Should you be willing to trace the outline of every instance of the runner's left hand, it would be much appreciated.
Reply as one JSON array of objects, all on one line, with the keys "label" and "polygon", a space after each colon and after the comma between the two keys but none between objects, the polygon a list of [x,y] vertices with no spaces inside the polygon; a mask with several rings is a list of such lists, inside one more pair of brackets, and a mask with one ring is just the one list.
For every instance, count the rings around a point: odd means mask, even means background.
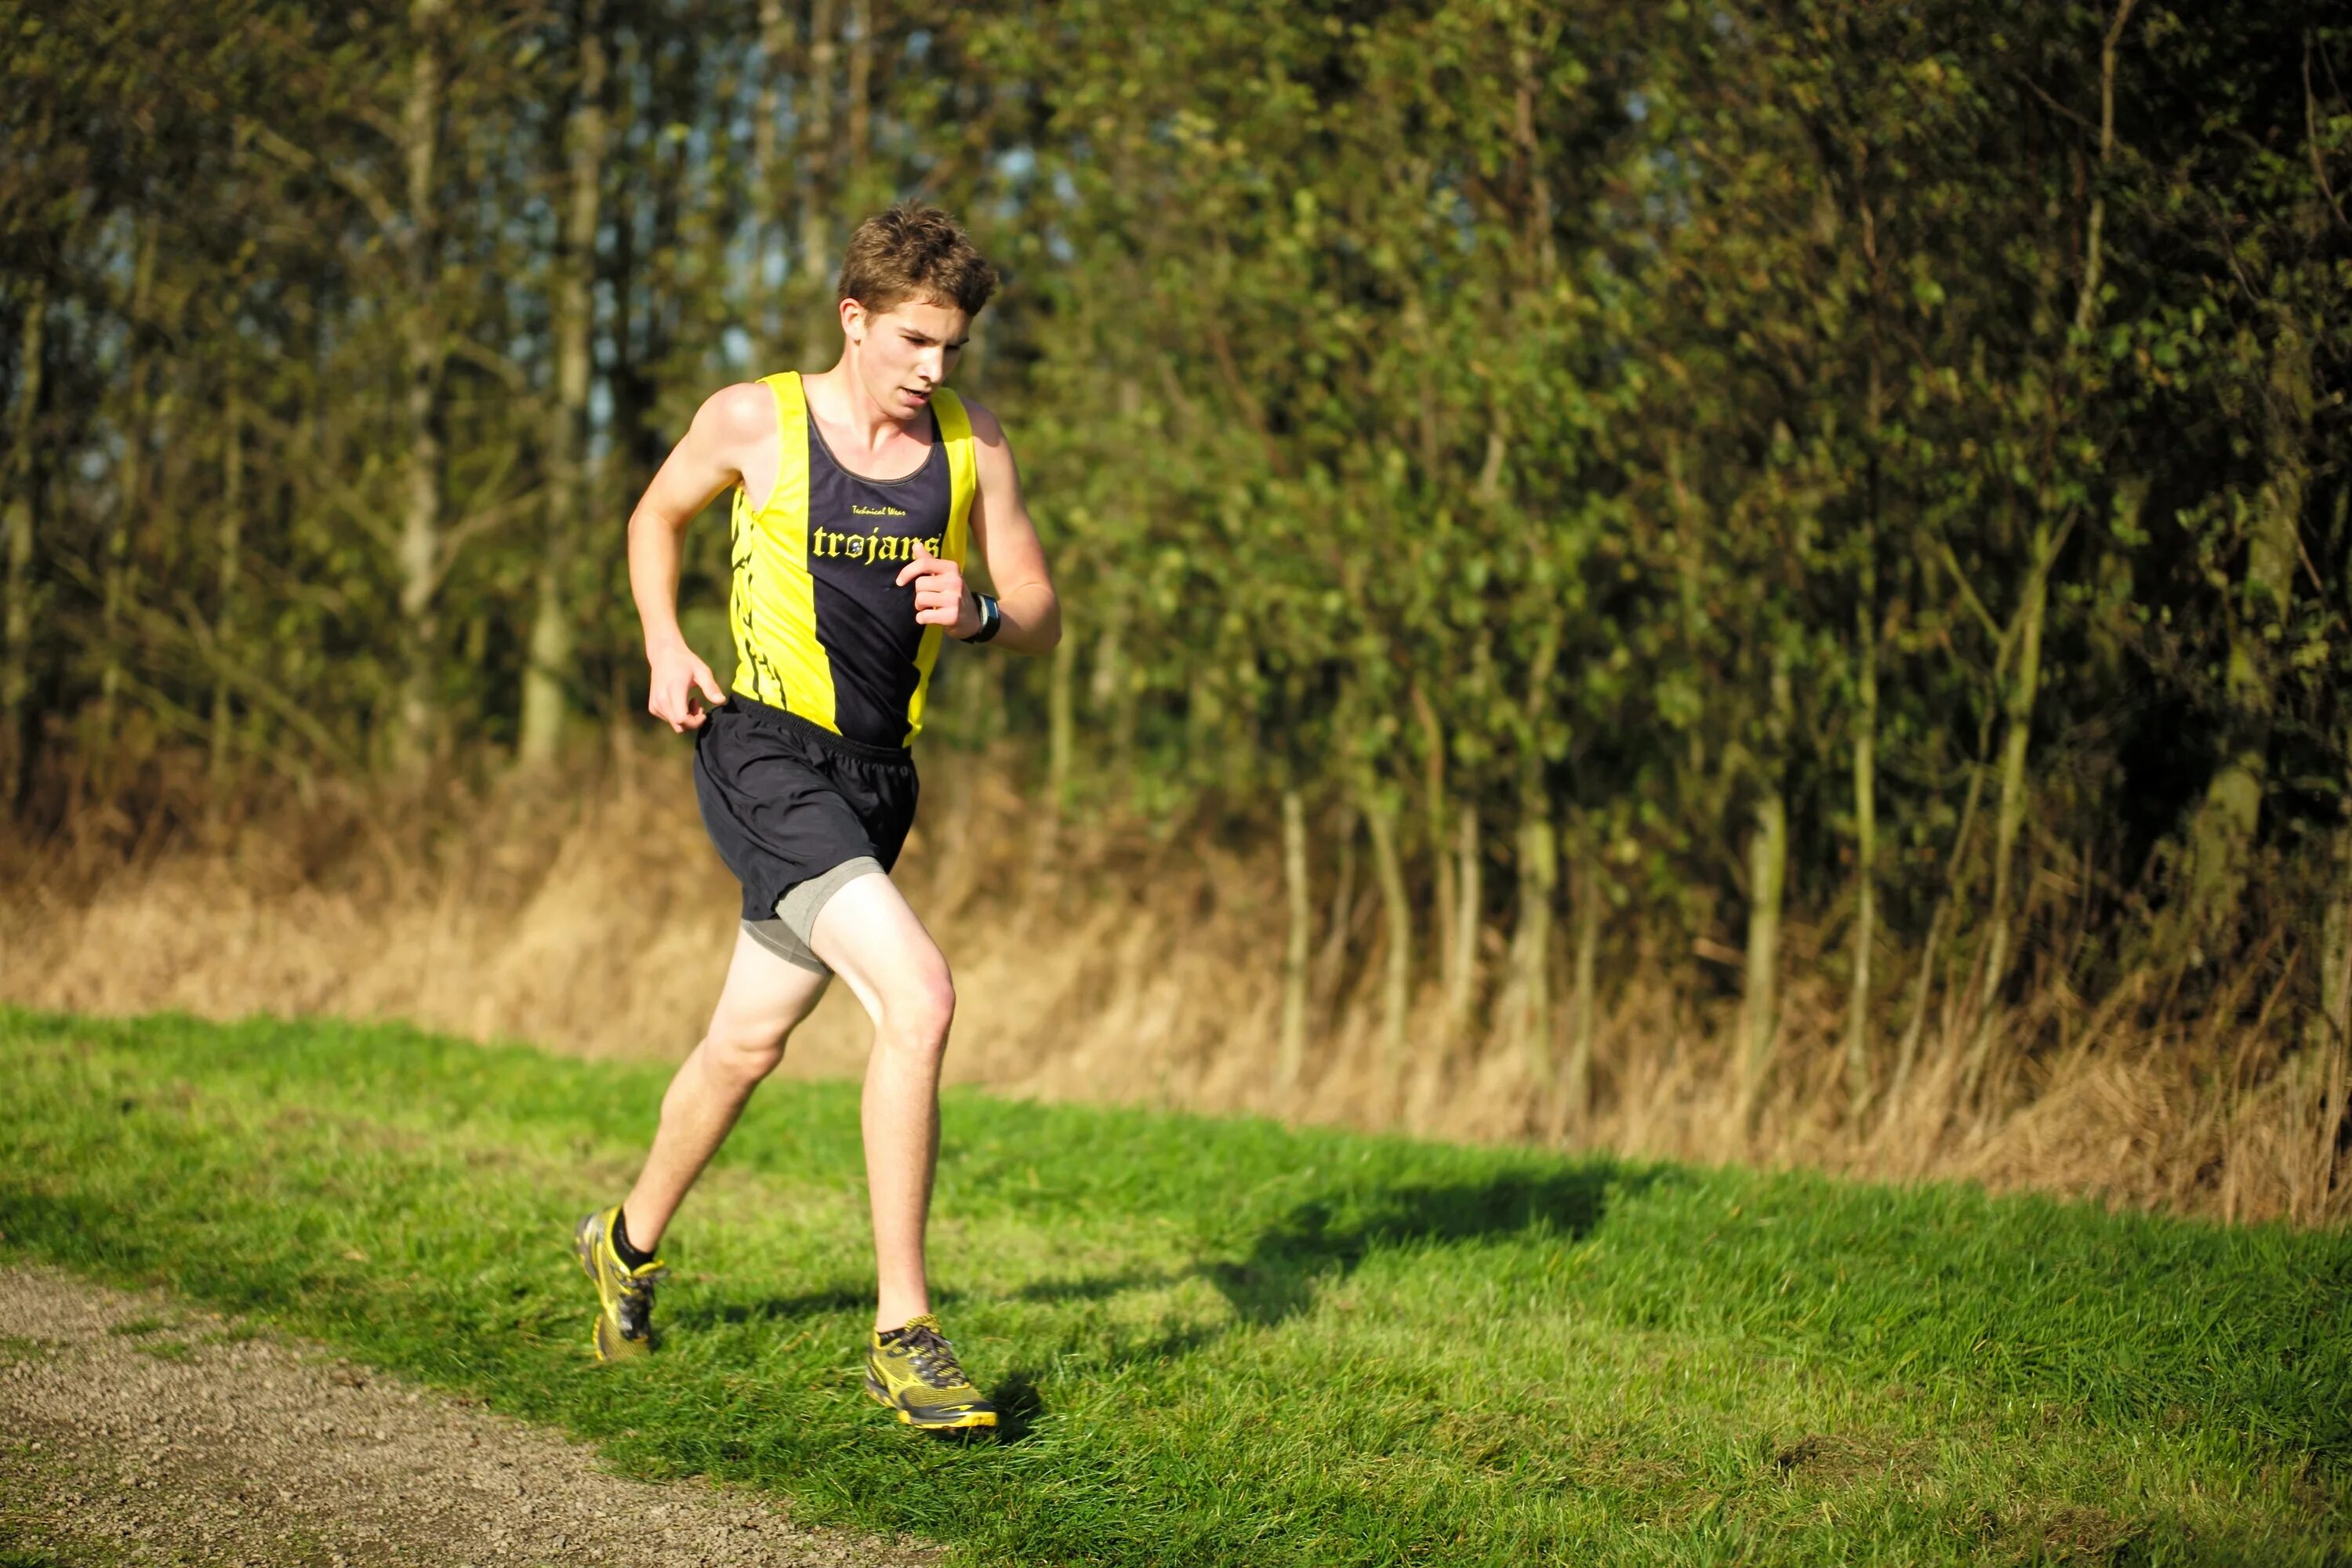
[{"label": "runner's left hand", "polygon": [[896,580],[898,586],[915,584],[915,619],[920,625],[942,626],[952,637],[964,637],[980,629],[979,609],[967,594],[961,567],[956,562],[932,555],[919,539],[914,542],[915,559],[900,570]]}]

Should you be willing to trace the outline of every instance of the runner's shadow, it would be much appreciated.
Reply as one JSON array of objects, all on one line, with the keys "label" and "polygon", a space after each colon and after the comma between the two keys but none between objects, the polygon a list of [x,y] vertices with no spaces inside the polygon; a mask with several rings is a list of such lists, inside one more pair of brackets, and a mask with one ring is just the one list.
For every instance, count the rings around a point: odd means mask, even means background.
[{"label": "runner's shadow", "polygon": [[1593,1161],[1547,1173],[1513,1173],[1482,1182],[1329,1193],[1307,1199],[1259,1234],[1240,1259],[1206,1259],[1180,1271],[1138,1269],[1086,1278],[1030,1282],[1014,1293],[1020,1300],[1045,1303],[1101,1300],[1132,1290],[1163,1289],[1189,1279],[1206,1279],[1223,1295],[1242,1322],[1274,1326],[1307,1310],[1324,1284],[1349,1275],[1377,1251],[1480,1243],[1538,1232],[1566,1245],[1588,1234],[1599,1224],[1613,1197],[1638,1194],[1672,1173]]},{"label": "runner's shadow", "polygon": [[1035,1423],[1046,1413],[1035,1370],[1017,1367],[1000,1380],[990,1396],[998,1412],[998,1424],[994,1431],[994,1442],[1000,1446],[1016,1446],[1029,1441]]},{"label": "runner's shadow", "polygon": [[1162,1289],[1200,1274],[1196,1268],[1175,1272],[1164,1270],[1138,1270],[1072,1279],[1032,1281],[1013,1293],[1017,1300],[1038,1303],[1106,1300],[1132,1290]]},{"label": "runner's shadow", "polygon": [[[1038,1367],[1024,1365],[1013,1368],[998,1382],[991,1397],[1000,1412],[993,1440],[1003,1447],[1028,1442],[1037,1423],[1048,1413],[1039,1385],[1044,1373]],[[1161,1365],[1222,1338],[1227,1331],[1226,1325],[1191,1325],[1171,1330],[1132,1344],[1120,1345],[1090,1363],[1095,1376],[1112,1376],[1133,1365]]]},{"label": "runner's shadow", "polygon": [[1324,1283],[1347,1277],[1376,1251],[1485,1242],[1538,1231],[1567,1244],[1588,1234],[1598,1225],[1613,1195],[1632,1195],[1655,1184],[1661,1172],[1624,1169],[1609,1162],[1593,1163],[1546,1173],[1510,1173],[1484,1183],[1409,1185],[1354,1197],[1319,1196],[1301,1204],[1259,1236],[1243,1259],[1205,1263],[1199,1271],[1215,1285],[1243,1320],[1264,1327],[1277,1324],[1307,1310]]},{"label": "runner's shadow", "polygon": [[[866,1313],[873,1310],[874,1287],[841,1284],[789,1296],[773,1297],[753,1301],[697,1300],[680,1304],[671,1321],[681,1328],[790,1321],[843,1313]],[[950,1306],[960,1299],[960,1293],[951,1289],[936,1289],[931,1293],[937,1305]]]}]

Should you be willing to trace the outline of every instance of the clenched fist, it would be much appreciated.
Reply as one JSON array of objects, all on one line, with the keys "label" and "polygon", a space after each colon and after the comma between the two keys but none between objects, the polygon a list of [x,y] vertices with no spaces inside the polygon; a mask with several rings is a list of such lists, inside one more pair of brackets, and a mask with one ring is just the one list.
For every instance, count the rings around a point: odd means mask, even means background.
[{"label": "clenched fist", "polygon": [[914,541],[915,559],[900,570],[895,581],[898,586],[915,584],[915,619],[919,625],[942,626],[952,637],[964,638],[980,630],[980,609],[966,591],[961,566],[957,563],[931,554],[920,539]]}]

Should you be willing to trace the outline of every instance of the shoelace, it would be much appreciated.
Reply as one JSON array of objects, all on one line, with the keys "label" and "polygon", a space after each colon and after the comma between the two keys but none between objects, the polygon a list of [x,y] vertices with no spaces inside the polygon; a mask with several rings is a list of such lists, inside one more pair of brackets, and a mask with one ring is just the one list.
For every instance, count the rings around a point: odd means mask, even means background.
[{"label": "shoelace", "polygon": [[636,1338],[644,1333],[653,1300],[655,1286],[667,1276],[667,1268],[656,1266],[624,1275],[617,1287],[618,1300],[615,1312],[625,1337]]},{"label": "shoelace", "polygon": [[928,1385],[937,1390],[961,1385],[967,1379],[955,1357],[950,1342],[928,1325],[917,1325],[905,1331],[898,1342],[906,1349],[916,1374]]}]

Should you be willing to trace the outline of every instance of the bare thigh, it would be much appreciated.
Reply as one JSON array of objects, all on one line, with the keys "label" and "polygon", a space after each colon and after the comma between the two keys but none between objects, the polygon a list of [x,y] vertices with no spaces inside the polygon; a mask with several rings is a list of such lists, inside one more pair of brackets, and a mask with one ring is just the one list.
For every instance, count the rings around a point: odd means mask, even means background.
[{"label": "bare thigh", "polygon": [[730,967],[705,1038],[720,1049],[755,1059],[766,1056],[769,1069],[780,1059],[785,1037],[814,1009],[830,977],[785,960],[739,928]]},{"label": "bare thigh", "polygon": [[886,874],[861,876],[840,889],[824,906],[811,930],[810,944],[815,954],[840,973],[877,1024],[897,1021],[920,1030],[933,1025],[942,1033],[953,1006],[952,983],[945,958],[908,901]]}]

